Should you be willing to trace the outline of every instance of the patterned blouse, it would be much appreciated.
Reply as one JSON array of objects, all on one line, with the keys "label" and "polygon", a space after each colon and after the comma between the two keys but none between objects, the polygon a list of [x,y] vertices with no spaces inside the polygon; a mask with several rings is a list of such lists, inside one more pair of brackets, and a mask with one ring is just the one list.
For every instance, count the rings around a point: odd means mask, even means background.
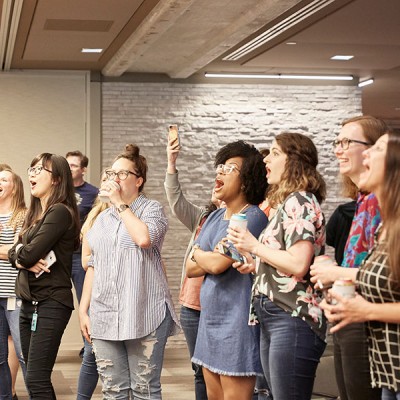
[{"label": "patterned blouse", "polygon": [[[312,193],[302,191],[290,194],[279,208],[260,237],[261,242],[268,247],[273,249],[286,250],[299,241],[305,240],[313,243],[315,256],[323,254],[325,242],[325,220],[318,201]],[[265,295],[278,306],[295,317],[299,317],[308,323],[315,333],[324,340],[326,333],[326,320],[322,311],[319,306],[321,299],[314,290],[310,278],[309,272],[301,279],[289,274],[284,273],[262,261],[257,256],[257,270],[252,292],[253,297],[261,294]],[[251,313],[249,324],[258,323],[255,313]]]},{"label": "patterned blouse", "polygon": [[358,268],[360,266],[367,255],[369,250],[373,247],[375,233],[378,226],[381,221],[380,211],[377,199],[374,194],[364,194],[360,193],[357,200],[356,210],[355,214],[346,245],[342,265],[344,267]]},{"label": "patterned blouse", "polygon": [[[380,322],[381,321],[368,321],[367,328],[369,343],[369,354],[372,386],[385,388],[396,392],[400,391],[400,324]],[[359,286],[360,294],[368,301],[374,303],[389,303],[400,302],[400,288],[389,276],[390,271],[388,263],[388,253],[385,241],[379,241],[374,247],[359,270],[357,276],[357,283]]]}]

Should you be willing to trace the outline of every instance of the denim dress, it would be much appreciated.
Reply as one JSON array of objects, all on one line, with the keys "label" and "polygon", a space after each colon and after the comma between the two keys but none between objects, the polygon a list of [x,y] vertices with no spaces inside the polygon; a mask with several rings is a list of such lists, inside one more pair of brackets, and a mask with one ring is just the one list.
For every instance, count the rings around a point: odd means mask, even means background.
[{"label": "denim dress", "polygon": [[[253,275],[249,274],[243,275],[230,266],[226,271],[217,275],[206,274],[200,295],[201,309],[200,320],[195,350],[192,361],[218,374],[232,376],[253,376],[262,374],[259,352],[259,326],[248,326],[248,317],[250,304],[252,281]],[[225,209],[221,209],[212,213],[208,218],[196,242],[204,251],[213,251],[218,242],[227,235],[229,220],[224,220]],[[251,206],[245,211],[248,221],[248,229],[257,238],[269,221],[264,213],[256,206]]]}]

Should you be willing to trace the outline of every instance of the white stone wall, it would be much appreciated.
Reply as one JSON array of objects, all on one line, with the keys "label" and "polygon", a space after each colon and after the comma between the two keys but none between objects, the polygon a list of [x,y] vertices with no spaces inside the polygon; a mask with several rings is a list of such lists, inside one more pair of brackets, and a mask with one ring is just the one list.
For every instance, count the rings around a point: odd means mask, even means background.
[{"label": "white stone wall", "polygon": [[[292,131],[306,134],[313,139],[319,150],[320,171],[325,177],[328,188],[328,198],[322,207],[327,217],[342,200],[339,193],[336,162],[333,156],[331,144],[340,128],[341,120],[361,114],[361,92],[357,87],[347,86],[241,85],[107,82],[102,84],[102,137],[103,167],[108,166],[126,143],[136,143],[148,160],[149,168],[148,180],[145,187],[146,194],[164,204],[170,225],[163,248],[163,255],[167,268],[170,287],[178,308],[177,300],[183,256],[190,234],[172,215],[166,201],[163,184],[166,168],[166,138],[167,126],[172,123],[179,124],[182,148],[178,161],[181,183],[189,200],[201,205],[208,203],[215,176],[212,160],[219,148],[231,141],[241,139],[249,141],[259,148],[269,147],[274,135],[284,131]],[[182,345],[182,336],[170,340],[170,345]]]}]

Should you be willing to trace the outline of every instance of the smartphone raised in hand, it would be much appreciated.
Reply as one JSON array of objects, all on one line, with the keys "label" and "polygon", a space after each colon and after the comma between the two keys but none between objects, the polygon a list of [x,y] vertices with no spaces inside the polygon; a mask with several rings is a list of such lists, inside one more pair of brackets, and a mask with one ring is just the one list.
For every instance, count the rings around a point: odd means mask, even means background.
[{"label": "smartphone raised in hand", "polygon": [[[48,268],[55,263],[56,259],[56,256],[53,250],[51,250],[46,256],[43,260],[47,262],[47,268]],[[43,270],[38,273],[35,273],[35,277],[37,278],[43,274],[44,272],[44,270]]]},{"label": "smartphone raised in hand", "polygon": [[219,253],[232,260],[232,262],[239,262],[243,264],[247,261],[244,256],[240,254],[236,248],[232,245],[227,245],[223,243],[218,243],[218,249]]},{"label": "smartphone raised in hand", "polygon": [[168,140],[170,141],[177,142],[177,144],[180,144],[180,141],[178,129],[178,125],[174,124],[170,124],[168,128]]}]

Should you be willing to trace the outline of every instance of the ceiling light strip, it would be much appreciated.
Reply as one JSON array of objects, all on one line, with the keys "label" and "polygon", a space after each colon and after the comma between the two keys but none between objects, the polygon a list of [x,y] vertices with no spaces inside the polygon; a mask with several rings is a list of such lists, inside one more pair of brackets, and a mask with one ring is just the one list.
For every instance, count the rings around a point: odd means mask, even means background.
[{"label": "ceiling light strip", "polygon": [[281,79],[304,80],[312,80],[335,81],[349,81],[353,80],[353,76],[347,75],[301,75],[279,74],[246,74],[224,73],[212,73],[206,72],[205,75],[206,78],[216,78],[239,79]]},{"label": "ceiling light strip", "polygon": [[358,87],[361,87],[359,88],[372,84],[374,81],[374,79],[372,78],[365,80],[358,83]]},{"label": "ceiling light strip", "polygon": [[297,11],[253,39],[233,52],[224,57],[223,60],[228,61],[235,61],[269,41],[305,19],[327,6],[336,0],[315,0]]},{"label": "ceiling light strip", "polygon": [[7,42],[9,27],[9,23],[11,12],[12,0],[4,0],[3,3],[2,11],[1,15],[2,15],[0,26],[0,70],[3,70],[3,65],[5,57],[5,51],[7,46]]},{"label": "ceiling light strip", "polygon": [[23,0],[15,0],[12,14],[11,19],[10,31],[8,41],[7,49],[4,66],[4,71],[9,71],[11,67],[12,58],[14,50],[15,43],[18,30],[19,23],[23,4]]}]

